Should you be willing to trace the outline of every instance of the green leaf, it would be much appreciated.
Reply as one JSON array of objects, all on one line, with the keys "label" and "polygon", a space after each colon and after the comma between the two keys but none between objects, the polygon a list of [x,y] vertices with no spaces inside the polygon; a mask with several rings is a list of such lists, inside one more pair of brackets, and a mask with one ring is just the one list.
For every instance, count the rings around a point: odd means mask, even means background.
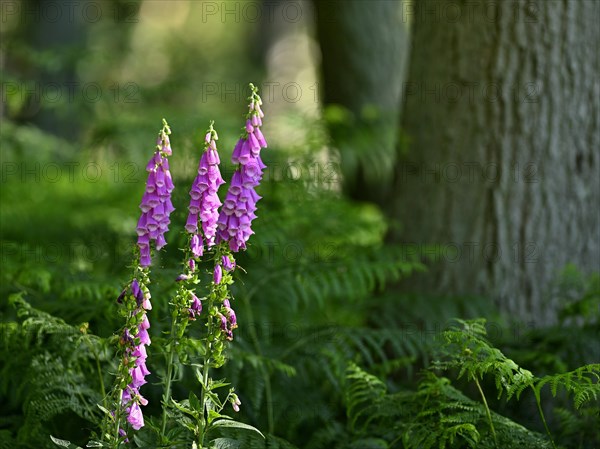
[{"label": "green leaf", "polygon": [[112,416],[110,411],[101,405],[100,404],[96,404],[99,409],[104,413],[108,415],[110,415]]},{"label": "green leaf", "polygon": [[204,413],[203,412],[203,404],[201,404],[199,399],[198,398],[194,393],[195,392],[190,392],[189,397],[189,403],[191,408],[200,414]]},{"label": "green leaf", "polygon": [[221,380],[220,380],[212,382],[209,384],[210,390],[214,390],[222,387],[231,385],[231,383],[227,382],[223,379]]},{"label": "green leaf", "polygon": [[191,431],[194,432],[196,431],[196,425],[194,421],[190,418],[186,416],[182,416],[177,418],[177,422],[179,422],[182,426]]},{"label": "green leaf", "polygon": [[214,410],[212,409],[210,409],[208,413],[207,421],[209,425],[214,421],[219,418],[224,418],[228,419],[229,417],[222,415]]},{"label": "green leaf", "polygon": [[61,447],[65,447],[71,449],[82,449],[82,448],[73,444],[66,440],[63,440],[50,436],[50,438],[54,444]]},{"label": "green leaf", "polygon": [[211,444],[210,448],[213,449],[238,449],[241,447],[241,443],[236,440],[228,438],[217,438],[211,442]]},{"label": "green leaf", "polygon": [[234,428],[247,430],[256,432],[264,438],[266,437],[262,434],[259,430],[252,426],[244,423],[233,420],[227,419],[222,419],[217,421],[213,422],[211,427],[219,427]]},{"label": "green leaf", "polygon": [[197,417],[197,413],[195,411],[185,405],[189,404],[189,401],[182,401],[181,403],[173,399],[171,399],[171,404],[180,411],[191,416],[196,417]]}]

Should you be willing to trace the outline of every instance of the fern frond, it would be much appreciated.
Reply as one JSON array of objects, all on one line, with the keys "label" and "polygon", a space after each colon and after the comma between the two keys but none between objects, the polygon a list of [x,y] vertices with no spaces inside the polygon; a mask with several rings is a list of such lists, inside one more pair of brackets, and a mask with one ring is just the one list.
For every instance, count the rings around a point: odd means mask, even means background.
[{"label": "fern frond", "polygon": [[564,388],[566,392],[573,395],[573,402],[577,410],[585,403],[593,399],[597,401],[600,396],[600,364],[590,364],[578,368],[575,370],[565,373],[544,376],[536,383],[534,388],[535,394],[539,397],[541,390],[545,385],[549,385],[553,396],[556,396],[560,388]]}]

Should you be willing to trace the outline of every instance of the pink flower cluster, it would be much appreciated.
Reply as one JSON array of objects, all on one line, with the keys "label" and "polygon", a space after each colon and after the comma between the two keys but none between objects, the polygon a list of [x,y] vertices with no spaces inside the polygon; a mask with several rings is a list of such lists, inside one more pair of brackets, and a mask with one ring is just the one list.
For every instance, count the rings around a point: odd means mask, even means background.
[{"label": "pink flower cluster", "polygon": [[168,135],[164,127],[159,136],[156,151],[147,165],[148,176],[145,191],[140,206],[142,213],[137,225],[138,238],[137,243],[140,250],[140,265],[147,268],[151,263],[150,243],[154,239],[157,251],[167,244],[164,237],[170,223],[170,215],[174,208],[171,201],[171,193],[174,188],[167,157],[172,154]]},{"label": "pink flower cluster", "polygon": [[[217,193],[218,189],[224,182],[219,169],[220,159],[217,151],[216,142],[218,136],[211,123],[210,128],[205,137],[205,149],[200,160],[196,177],[192,185],[190,192],[191,199],[188,207],[189,213],[185,227],[188,233],[193,234],[192,247],[193,254],[198,258],[202,255],[205,241],[208,248],[214,245],[217,227],[218,209],[222,204]],[[198,223],[199,219],[201,223],[202,235],[198,234]]]},{"label": "pink flower cluster", "polygon": [[218,225],[217,242],[228,241],[231,251],[235,252],[246,248],[246,242],[253,233],[251,226],[252,221],[256,218],[256,203],[261,198],[254,189],[259,185],[263,175],[263,171],[266,167],[260,157],[260,150],[267,147],[267,143],[260,129],[264,115],[260,106],[262,102],[254,88],[249,107],[249,111],[246,122],[245,133],[237,142],[232,155],[232,162],[239,165],[233,176],[230,186],[218,219]]},{"label": "pink flower cluster", "polygon": [[139,388],[147,382],[144,378],[151,373],[146,366],[146,361],[147,357],[146,346],[151,344],[148,330],[150,326],[146,312],[152,309],[149,292],[142,289],[136,278],[131,283],[130,290],[136,301],[137,307],[132,314],[139,320],[139,324],[133,333],[126,329],[122,339],[123,343],[126,345],[125,356],[128,360],[134,359],[133,366],[129,371],[131,377],[131,381],[123,392],[122,399],[122,404],[127,414],[127,420],[132,427],[137,430],[144,426],[144,419],[140,405],[147,405],[148,401],[139,393]]}]

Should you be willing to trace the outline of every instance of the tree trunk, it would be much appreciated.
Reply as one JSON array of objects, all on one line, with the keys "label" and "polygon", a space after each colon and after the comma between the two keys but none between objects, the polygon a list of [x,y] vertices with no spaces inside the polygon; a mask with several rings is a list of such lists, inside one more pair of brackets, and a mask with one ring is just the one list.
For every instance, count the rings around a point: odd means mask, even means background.
[{"label": "tree trunk", "polygon": [[[411,251],[431,257],[430,273],[412,283],[419,291],[438,294],[472,294],[488,296],[515,318],[546,324],[554,321],[561,300],[554,292],[559,274],[567,264],[573,264],[586,274],[600,270],[600,184],[598,179],[600,156],[599,28],[600,3],[595,0],[545,0],[522,2],[485,1],[475,2],[437,1],[417,2],[409,80],[406,86],[403,126],[410,142],[397,167],[393,216],[400,218],[405,228],[395,236],[405,242],[413,243]],[[433,242],[437,255],[424,246]]]},{"label": "tree trunk", "polygon": [[322,54],[322,89],[326,120],[334,146],[340,150],[345,192],[355,199],[382,202],[385,197],[386,189],[390,188],[395,160],[402,87],[409,45],[409,36],[405,12],[406,3],[402,1],[376,0],[314,0],[317,17],[317,32]]}]

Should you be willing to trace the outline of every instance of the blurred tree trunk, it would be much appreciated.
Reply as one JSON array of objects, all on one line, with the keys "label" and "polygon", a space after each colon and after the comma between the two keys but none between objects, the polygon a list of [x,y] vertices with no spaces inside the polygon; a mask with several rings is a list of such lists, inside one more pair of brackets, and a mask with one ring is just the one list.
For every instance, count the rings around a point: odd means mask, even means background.
[{"label": "blurred tree trunk", "polygon": [[599,25],[600,2],[593,0],[569,1],[541,0],[525,2],[466,2],[430,1],[418,4],[402,125],[410,142],[397,167],[393,216],[400,219],[405,228],[394,237],[413,244],[411,251],[422,255],[428,251],[422,244],[435,243],[440,254],[431,253],[430,272],[419,279],[410,279],[411,289],[434,294],[472,294],[489,296],[514,317],[552,323],[561,300],[552,292],[562,268],[572,263],[586,274],[600,269],[600,185],[598,179],[600,156]]},{"label": "blurred tree trunk", "polygon": [[[14,29],[5,36],[5,75],[13,85],[18,85],[22,90],[19,96],[25,100],[18,110],[2,112],[19,124],[31,123],[45,131],[70,140],[78,138],[89,111],[98,98],[98,89],[87,84],[81,81],[77,73],[79,65],[89,51],[88,40],[91,31],[106,24],[114,24],[108,38],[113,42],[110,53],[111,64],[115,64],[127,53],[130,32],[137,21],[136,16],[141,3],[125,0],[83,1],[59,0],[51,2],[40,0],[21,0],[6,5],[7,21],[14,20],[13,15],[18,15]],[[108,96],[109,87],[104,85],[99,87]]]},{"label": "blurred tree trunk", "polygon": [[365,1],[361,0],[316,0],[314,3],[317,15],[317,32],[322,55],[322,92],[326,119],[334,147],[340,150],[344,187],[347,194],[354,199],[372,201],[382,204],[390,187],[395,159],[402,88],[409,45],[408,25],[403,14],[406,2],[382,0]]}]

